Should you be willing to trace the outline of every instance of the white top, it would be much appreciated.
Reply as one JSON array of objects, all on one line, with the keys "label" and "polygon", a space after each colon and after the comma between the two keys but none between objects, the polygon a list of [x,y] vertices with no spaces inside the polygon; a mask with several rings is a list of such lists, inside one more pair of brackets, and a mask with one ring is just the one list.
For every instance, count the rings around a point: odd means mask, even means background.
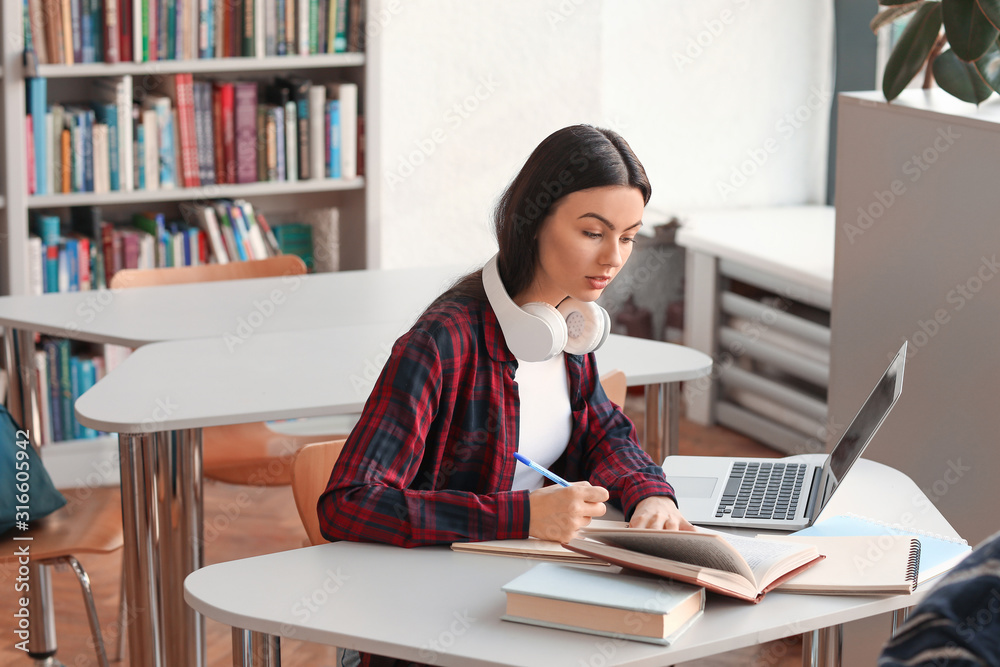
[{"label": "white top", "polygon": [[[518,359],[518,365],[514,378],[517,385],[520,407],[518,434],[518,452],[546,468],[550,467],[563,453],[568,445],[572,424],[572,417],[564,353],[559,353],[547,361],[529,362]],[[545,480],[540,474],[524,465],[517,464],[511,490],[534,490],[543,487]]]},{"label": "white top", "polygon": [[824,294],[832,294],[832,284],[835,234],[835,215],[833,206],[789,206],[778,207],[702,210],[685,215],[683,224],[677,233],[677,243],[685,248],[733,261],[819,291]]},{"label": "white top", "polygon": [[[636,667],[657,667],[700,659],[723,652],[905,607],[917,603],[935,582],[922,583],[913,595],[893,596],[802,595],[771,592],[757,605],[710,594],[704,614],[671,648],[502,621],[506,598],[500,587],[535,565],[539,561],[454,552],[445,547],[400,548],[386,545],[340,542],[207,566],[186,577],[184,598],[194,609],[215,620],[236,627],[444,666],[553,665],[586,665],[597,664]],[[856,512],[882,521],[899,522],[900,512],[909,513],[914,527],[953,537],[957,535],[916,484],[902,472],[862,458],[827,509]],[[301,600],[314,600],[306,614]]]}]

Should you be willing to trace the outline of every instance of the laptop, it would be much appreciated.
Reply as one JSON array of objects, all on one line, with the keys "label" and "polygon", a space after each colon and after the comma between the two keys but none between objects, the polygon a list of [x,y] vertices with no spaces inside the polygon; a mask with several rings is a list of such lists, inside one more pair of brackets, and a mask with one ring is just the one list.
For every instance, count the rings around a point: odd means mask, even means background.
[{"label": "laptop", "polygon": [[862,453],[898,399],[901,392],[907,345],[905,341],[831,453],[824,457],[822,464],[783,459],[694,456],[669,456],[664,462],[666,477],[673,487],[682,513],[692,524],[784,530],[797,530],[811,525]]}]

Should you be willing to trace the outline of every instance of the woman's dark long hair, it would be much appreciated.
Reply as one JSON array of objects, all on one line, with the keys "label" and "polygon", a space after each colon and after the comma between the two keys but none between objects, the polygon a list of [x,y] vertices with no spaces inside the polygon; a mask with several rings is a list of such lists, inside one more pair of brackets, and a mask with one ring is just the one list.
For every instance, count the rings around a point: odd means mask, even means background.
[{"label": "woman's dark long hair", "polygon": [[[643,167],[626,141],[614,131],[587,125],[574,125],[556,131],[543,140],[535,149],[499,198],[494,213],[495,232],[499,247],[498,266],[500,275],[509,295],[514,297],[528,287],[533,279],[537,258],[537,230],[559,201],[568,194],[585,189],[607,186],[627,186],[639,189],[645,205],[650,199],[651,187]],[[480,270],[463,277],[437,300],[463,296],[485,299]]]}]

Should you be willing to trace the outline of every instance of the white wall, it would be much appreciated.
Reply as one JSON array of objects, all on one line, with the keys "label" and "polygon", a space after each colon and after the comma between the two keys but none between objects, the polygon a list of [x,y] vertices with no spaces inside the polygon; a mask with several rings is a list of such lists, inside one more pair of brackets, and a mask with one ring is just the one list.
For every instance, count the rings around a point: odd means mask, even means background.
[{"label": "white wall", "polygon": [[821,203],[824,198],[829,89],[832,84],[832,1],[712,0],[689,2],[654,0],[505,0],[499,3],[462,0],[372,0],[372,19],[378,23],[379,72],[378,107],[379,140],[375,164],[381,165],[381,265],[388,268],[451,262],[473,264],[486,258],[495,248],[488,220],[494,200],[539,141],[559,127],[585,121],[621,131],[646,166],[655,191],[651,208],[670,213],[702,207]]}]

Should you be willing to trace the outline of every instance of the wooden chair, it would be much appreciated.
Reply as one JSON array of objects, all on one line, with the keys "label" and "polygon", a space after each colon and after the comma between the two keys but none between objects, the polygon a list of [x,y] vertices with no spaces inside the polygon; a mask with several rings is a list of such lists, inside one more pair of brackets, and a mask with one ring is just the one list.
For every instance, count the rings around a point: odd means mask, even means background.
[{"label": "wooden chair", "polygon": [[606,373],[600,377],[601,384],[610,401],[619,407],[624,408],[627,391],[627,379],[625,373],[617,368]]},{"label": "wooden chair", "polygon": [[[327,487],[333,467],[344,447],[345,438],[323,442],[316,442],[305,445],[297,452],[291,467],[291,483],[297,510],[311,545],[327,543],[320,531],[317,504],[320,496]],[[605,392],[613,402],[619,405],[624,403],[626,388],[626,377],[624,372],[616,369],[605,374],[600,380]]]},{"label": "wooden chair", "polygon": [[340,439],[331,441],[308,444],[298,451],[291,467],[292,489],[297,509],[311,545],[327,543],[320,530],[317,508],[317,504],[320,496],[327,487],[332,469],[342,450],[346,440]]},{"label": "wooden chair", "polygon": [[297,255],[280,255],[265,259],[194,266],[147,269],[124,269],[116,272],[112,278],[108,288],[115,289],[216,281],[305,274],[306,270],[304,262]]},{"label": "wooden chair", "polygon": [[[29,575],[31,579],[28,593],[31,630],[28,646],[29,655],[44,664],[59,664],[54,658],[57,648],[55,632],[54,609],[50,582],[51,566],[68,565],[77,577],[82,588],[87,614],[99,666],[108,667],[108,660],[88,575],[74,555],[83,553],[110,554],[122,548],[123,542],[120,492],[117,488],[98,487],[86,490],[87,498],[80,495],[84,490],[64,491],[69,501],[64,507],[34,523],[26,534],[15,530],[7,533],[0,541],[0,561],[5,565],[19,566],[17,550],[28,544],[30,551]],[[31,536],[31,541],[16,541],[14,537]],[[124,633],[124,626],[120,625],[120,632]]]},{"label": "wooden chair", "polygon": [[[291,435],[279,433],[269,428],[265,422],[204,428],[202,432],[203,446],[203,473],[205,477],[233,484],[277,486],[291,484],[290,466],[295,454],[304,444],[338,437],[339,434],[305,435]],[[197,266],[148,269],[126,269],[117,272],[110,281],[110,288],[115,289],[188,283],[305,274],[306,266],[296,255],[280,255],[266,259]]]}]

